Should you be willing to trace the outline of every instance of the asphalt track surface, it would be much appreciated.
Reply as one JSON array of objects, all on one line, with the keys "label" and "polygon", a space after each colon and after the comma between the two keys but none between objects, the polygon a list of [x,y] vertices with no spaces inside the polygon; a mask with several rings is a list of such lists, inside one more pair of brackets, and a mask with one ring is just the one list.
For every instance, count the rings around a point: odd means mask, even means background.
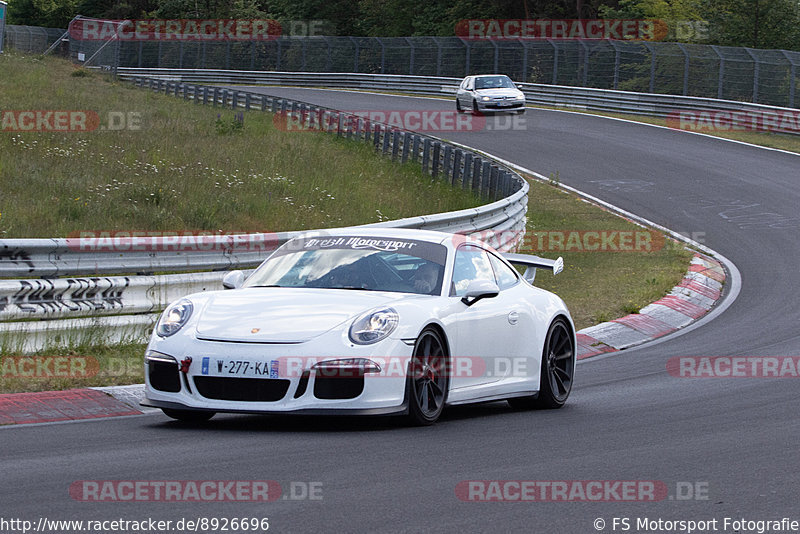
[{"label": "asphalt track surface", "polygon": [[[800,407],[798,379],[682,379],[666,372],[666,361],[673,356],[799,356],[800,218],[800,157],[675,131],[576,114],[528,109],[526,131],[483,131],[446,134],[446,138],[484,150],[547,176],[558,172],[560,181],[677,231],[690,232],[734,262],[742,276],[741,292],[733,304],[713,321],[680,336],[579,364],[573,393],[566,407],[558,411],[514,412],[503,403],[450,409],[435,427],[407,428],[386,419],[338,419],[219,415],[204,427],[179,424],[157,415],[0,429],[3,517],[64,519],[269,517],[270,532],[502,532],[595,533],[594,520],[602,518],[612,533],[614,518],[630,518],[635,533],[637,518],[673,520],[718,520],[717,531],[722,533],[724,517],[760,520],[799,517],[800,477],[797,452],[800,441]],[[322,482],[322,500],[281,500],[271,503],[90,503],[73,501],[67,490],[77,480],[176,480],[275,480],[287,487],[290,482]],[[484,503],[459,501],[454,490],[464,480],[619,480],[664,482],[671,496],[656,502],[560,502]],[[454,109],[450,101],[301,89],[264,88],[262,92],[349,110]],[[705,499],[677,499],[679,482],[706,489]]]}]

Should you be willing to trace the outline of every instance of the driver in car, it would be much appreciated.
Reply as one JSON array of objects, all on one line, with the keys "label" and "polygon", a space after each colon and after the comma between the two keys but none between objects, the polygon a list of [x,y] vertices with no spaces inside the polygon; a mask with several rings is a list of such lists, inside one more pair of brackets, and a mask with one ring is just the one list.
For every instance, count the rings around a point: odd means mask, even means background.
[{"label": "driver in car", "polygon": [[426,262],[418,267],[415,272],[413,278],[413,285],[416,291],[425,294],[431,294],[436,286],[438,275],[438,268],[435,263]]}]

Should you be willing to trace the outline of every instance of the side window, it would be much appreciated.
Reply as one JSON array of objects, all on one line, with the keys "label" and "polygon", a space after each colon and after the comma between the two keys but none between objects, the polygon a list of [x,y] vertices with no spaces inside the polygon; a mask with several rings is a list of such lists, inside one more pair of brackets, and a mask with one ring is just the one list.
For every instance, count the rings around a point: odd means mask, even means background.
[{"label": "side window", "polygon": [[488,255],[483,249],[470,245],[466,245],[457,249],[454,262],[453,285],[450,295],[460,296],[464,296],[469,283],[473,280],[479,280],[483,279],[495,282],[495,278]]},{"label": "side window", "polygon": [[518,280],[516,272],[493,254],[488,254],[497,280],[498,287],[502,290],[510,287],[516,284]]}]

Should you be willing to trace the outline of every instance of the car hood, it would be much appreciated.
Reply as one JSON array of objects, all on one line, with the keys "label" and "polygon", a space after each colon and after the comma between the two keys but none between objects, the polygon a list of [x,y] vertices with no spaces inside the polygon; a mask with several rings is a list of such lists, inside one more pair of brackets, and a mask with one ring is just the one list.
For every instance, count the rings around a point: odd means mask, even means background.
[{"label": "car hood", "polygon": [[525,95],[517,89],[509,88],[493,88],[491,89],[486,89],[476,90],[476,92],[479,96],[498,97],[521,97]]},{"label": "car hood", "polygon": [[210,297],[196,320],[196,337],[207,340],[260,343],[295,343],[307,341],[328,331],[364,312],[375,307],[387,305],[411,295],[394,293],[331,289],[273,288],[247,288],[220,292]]}]

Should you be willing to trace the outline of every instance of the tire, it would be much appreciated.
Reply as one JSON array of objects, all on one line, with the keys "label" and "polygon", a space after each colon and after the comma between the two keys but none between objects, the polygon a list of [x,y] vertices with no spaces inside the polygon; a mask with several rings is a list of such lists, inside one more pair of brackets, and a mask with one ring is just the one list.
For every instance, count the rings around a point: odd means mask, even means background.
[{"label": "tire", "polygon": [[575,351],[570,329],[565,319],[559,317],[551,324],[546,337],[542,357],[540,377],[540,386],[538,395],[527,397],[508,399],[509,404],[514,408],[521,409],[554,409],[561,408],[565,403],[571,391],[575,367]]},{"label": "tire", "polygon": [[476,100],[473,100],[472,107],[472,114],[475,115],[482,115],[482,114],[479,110],[478,105]]},{"label": "tire", "polygon": [[407,379],[407,395],[409,406],[408,418],[411,425],[431,425],[438,420],[444,408],[449,386],[449,373],[447,369],[447,355],[444,341],[440,333],[435,328],[426,328],[421,333],[416,341]]},{"label": "tire", "polygon": [[174,409],[162,408],[163,413],[169,417],[183,422],[192,423],[202,423],[211,419],[216,413],[212,411],[178,410]]},{"label": "tire", "polygon": [[456,109],[458,113],[463,113],[463,109],[462,108],[459,100],[457,98],[456,103]]},{"label": "tire", "polygon": [[522,108],[524,109],[519,110],[518,113],[520,115],[524,115],[526,112],[526,108]]}]

